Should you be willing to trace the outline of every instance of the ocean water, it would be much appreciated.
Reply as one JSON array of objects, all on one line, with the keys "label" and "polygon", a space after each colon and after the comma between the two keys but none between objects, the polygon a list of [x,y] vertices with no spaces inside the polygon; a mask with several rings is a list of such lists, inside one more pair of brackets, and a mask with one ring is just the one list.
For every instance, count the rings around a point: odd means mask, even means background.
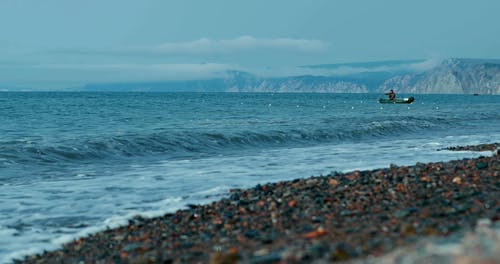
[{"label": "ocean water", "polygon": [[0,96],[0,263],[8,262],[13,258],[57,248],[63,243],[90,233],[125,224],[134,215],[157,216],[183,208],[188,204],[206,203],[225,197],[230,189],[251,187],[257,184],[330,173],[386,167],[391,164],[411,165],[417,162],[443,161],[490,154],[475,152],[453,152],[440,149],[450,146],[500,142],[500,96],[442,95],[417,95],[414,104],[378,104],[378,94],[165,93],[82,93],[74,92],[20,93],[2,92]]}]

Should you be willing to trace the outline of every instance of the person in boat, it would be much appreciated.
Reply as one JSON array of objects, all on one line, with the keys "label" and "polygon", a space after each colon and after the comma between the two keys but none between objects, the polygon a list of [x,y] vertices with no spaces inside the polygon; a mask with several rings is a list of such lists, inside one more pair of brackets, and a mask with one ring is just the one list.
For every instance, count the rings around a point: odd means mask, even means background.
[{"label": "person in boat", "polygon": [[388,93],[385,93],[385,95],[388,95],[390,101],[391,100],[395,100],[396,96],[395,92],[394,92],[392,88]]}]

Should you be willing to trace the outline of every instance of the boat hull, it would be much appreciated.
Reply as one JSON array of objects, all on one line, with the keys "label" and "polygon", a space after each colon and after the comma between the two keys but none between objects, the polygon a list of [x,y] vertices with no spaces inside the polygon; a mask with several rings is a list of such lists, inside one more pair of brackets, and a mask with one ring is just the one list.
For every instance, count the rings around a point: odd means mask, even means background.
[{"label": "boat hull", "polygon": [[410,104],[414,101],[414,97],[411,97],[407,98],[403,98],[389,99],[381,98],[379,99],[379,103],[392,104]]}]

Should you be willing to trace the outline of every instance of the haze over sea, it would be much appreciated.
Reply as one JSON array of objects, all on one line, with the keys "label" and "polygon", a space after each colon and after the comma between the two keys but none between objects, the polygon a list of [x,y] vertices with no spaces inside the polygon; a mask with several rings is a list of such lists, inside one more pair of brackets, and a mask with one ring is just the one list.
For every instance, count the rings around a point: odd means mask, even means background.
[{"label": "haze over sea", "polygon": [[135,215],[156,216],[182,208],[189,204],[207,203],[225,196],[231,188],[245,188],[261,183],[278,181],[342,171],[373,169],[391,165],[411,165],[417,162],[442,161],[489,154],[482,153],[447,151],[441,148],[460,145],[500,142],[500,101],[498,96],[445,95],[418,95],[412,105],[378,104],[379,94],[283,94],[261,93],[153,93],[5,92],[0,94],[0,262],[4,263],[16,257],[58,247],[64,242],[95,231],[124,224]]}]

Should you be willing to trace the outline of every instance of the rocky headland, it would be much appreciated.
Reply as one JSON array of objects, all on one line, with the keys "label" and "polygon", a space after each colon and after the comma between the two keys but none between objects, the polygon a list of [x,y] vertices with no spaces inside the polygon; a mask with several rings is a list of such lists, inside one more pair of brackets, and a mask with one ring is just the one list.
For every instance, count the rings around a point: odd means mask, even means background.
[{"label": "rocky headland", "polygon": [[406,74],[393,77],[387,80],[379,87],[379,91],[386,91],[390,89],[394,89],[401,93],[406,93],[427,94],[432,93],[437,94],[500,94],[500,61],[496,60],[449,59],[444,61],[436,67],[426,71]]}]

